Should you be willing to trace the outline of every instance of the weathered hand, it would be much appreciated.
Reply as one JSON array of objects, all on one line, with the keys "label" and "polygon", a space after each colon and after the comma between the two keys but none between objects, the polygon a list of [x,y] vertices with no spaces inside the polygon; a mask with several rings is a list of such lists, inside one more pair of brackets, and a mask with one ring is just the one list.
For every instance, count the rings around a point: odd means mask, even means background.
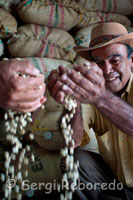
[{"label": "weathered hand", "polygon": [[[30,112],[34,111],[38,108],[46,101],[46,97],[43,96],[45,91],[44,75],[38,76],[41,73],[28,61],[19,61],[15,59],[9,59],[11,60],[4,61],[4,60],[0,62],[0,107],[2,107],[6,109],[9,109],[14,110],[18,112]],[[25,74],[33,77],[26,78],[21,77],[23,76],[18,76],[18,73]],[[39,89],[38,88],[41,84],[43,88]]]},{"label": "weathered hand", "polygon": [[[64,84],[62,87],[62,91],[68,95],[73,96],[78,101],[82,103],[89,103],[96,104],[105,92],[105,82],[102,71],[95,62],[91,62],[88,68],[87,64],[83,66],[75,66],[74,65],[73,70],[68,69],[65,75],[64,73],[61,77],[61,81],[65,83]],[[79,71],[80,73],[80,74],[78,73]]]},{"label": "weathered hand", "polygon": [[64,102],[65,93],[61,90],[64,83],[60,80],[60,76],[65,73],[66,73],[67,69],[61,66],[57,69],[59,70],[53,70],[50,75],[49,77],[48,88],[52,97],[58,102],[63,104]]}]

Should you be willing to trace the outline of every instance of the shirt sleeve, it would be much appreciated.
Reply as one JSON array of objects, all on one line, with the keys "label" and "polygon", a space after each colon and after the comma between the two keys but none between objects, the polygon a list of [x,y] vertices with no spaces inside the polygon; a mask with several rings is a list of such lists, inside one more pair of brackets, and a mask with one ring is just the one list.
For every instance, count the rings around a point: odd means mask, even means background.
[{"label": "shirt sleeve", "polygon": [[81,146],[87,145],[90,141],[90,128],[93,128],[95,119],[95,111],[93,107],[89,104],[82,104],[82,112],[83,122],[84,132],[81,144]]}]

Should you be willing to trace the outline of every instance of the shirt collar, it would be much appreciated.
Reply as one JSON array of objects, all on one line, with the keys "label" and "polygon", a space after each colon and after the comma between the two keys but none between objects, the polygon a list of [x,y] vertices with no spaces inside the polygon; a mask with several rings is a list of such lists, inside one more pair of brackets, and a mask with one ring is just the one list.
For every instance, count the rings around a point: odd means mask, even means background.
[{"label": "shirt collar", "polygon": [[122,97],[126,97],[129,102],[133,100],[133,75],[131,72],[131,74],[128,85],[127,85],[126,89],[122,95],[121,97],[124,98]]}]

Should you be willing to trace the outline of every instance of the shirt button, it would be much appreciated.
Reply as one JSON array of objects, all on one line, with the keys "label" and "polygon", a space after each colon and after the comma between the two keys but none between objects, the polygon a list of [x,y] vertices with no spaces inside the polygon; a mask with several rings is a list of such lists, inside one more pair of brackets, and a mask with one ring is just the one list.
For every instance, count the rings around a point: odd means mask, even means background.
[{"label": "shirt button", "polygon": [[45,132],[44,133],[44,138],[48,140],[52,139],[53,135],[54,134],[48,131],[47,131]]}]

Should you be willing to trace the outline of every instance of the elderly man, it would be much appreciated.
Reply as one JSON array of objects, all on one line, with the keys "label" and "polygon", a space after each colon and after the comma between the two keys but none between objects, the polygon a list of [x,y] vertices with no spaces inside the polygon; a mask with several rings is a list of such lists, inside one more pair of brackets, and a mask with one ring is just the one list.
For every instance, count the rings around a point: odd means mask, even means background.
[{"label": "elderly man", "polygon": [[[58,71],[54,70],[51,74],[48,86],[52,96],[60,103],[64,103],[64,97],[66,94],[75,98],[78,103],[77,111],[73,123],[77,128],[81,126],[81,114],[80,103],[86,104],[83,109],[84,127],[84,133],[89,134],[89,128],[93,128],[96,133],[100,154],[92,152],[80,150],[75,150],[75,159],[78,159],[80,163],[79,171],[80,175],[80,182],[85,186],[84,189],[77,188],[74,195],[74,199],[90,200],[94,199],[107,200],[133,199],[133,77],[130,69],[133,67],[133,33],[128,34],[127,30],[120,24],[111,22],[98,25],[93,29],[91,37],[90,47],[76,47],[75,50],[81,56],[90,61],[81,66],[74,66],[72,70],[68,70],[63,67],[59,67]],[[73,136],[76,142],[76,146],[85,141],[85,135],[82,130],[81,132]]]}]

